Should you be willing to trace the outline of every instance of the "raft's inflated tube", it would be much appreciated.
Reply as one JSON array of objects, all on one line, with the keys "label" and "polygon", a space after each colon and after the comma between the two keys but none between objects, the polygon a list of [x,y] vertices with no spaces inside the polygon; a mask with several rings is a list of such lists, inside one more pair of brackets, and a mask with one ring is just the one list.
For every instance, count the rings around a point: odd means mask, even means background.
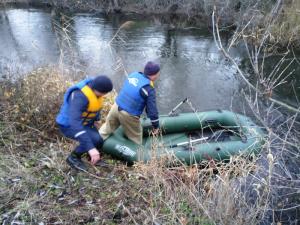
[{"label": "raft's inflated tube", "polygon": [[[139,146],[126,138],[121,127],[116,130],[114,134],[104,141],[103,150],[106,153],[131,163],[138,161],[142,161],[146,162],[153,158],[158,158],[172,155],[178,160],[187,164],[198,163],[204,160],[211,160],[209,159],[220,160],[229,159],[231,155],[244,154],[248,155],[259,153],[264,143],[265,136],[261,128],[254,124],[251,119],[245,116],[228,111],[215,111],[192,113],[184,113],[173,116],[159,116],[162,133],[162,145],[157,146],[155,150],[151,149],[152,137],[149,137],[149,132],[151,129],[151,123],[149,119],[141,119],[144,137],[143,140],[143,146]],[[239,137],[233,140],[221,142],[215,142],[207,141],[208,138],[203,137],[205,140],[193,143],[194,140],[189,140],[185,133],[188,132],[202,130],[208,127],[212,129],[216,127],[219,127],[239,130]],[[179,145],[182,141],[190,144]],[[165,143],[169,141],[173,143]]]}]

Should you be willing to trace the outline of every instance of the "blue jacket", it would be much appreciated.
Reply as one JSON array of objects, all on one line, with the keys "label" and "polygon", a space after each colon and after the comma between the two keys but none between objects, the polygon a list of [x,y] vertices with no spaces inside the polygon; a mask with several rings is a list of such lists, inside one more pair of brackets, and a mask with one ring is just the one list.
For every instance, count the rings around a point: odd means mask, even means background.
[{"label": "blue jacket", "polygon": [[153,128],[159,128],[159,114],[157,109],[156,100],[156,95],[155,88],[154,88],[150,85],[146,85],[140,90],[140,94],[145,98],[146,104],[146,112],[148,117],[150,118]]},{"label": "blue jacket", "polygon": [[139,116],[142,114],[145,107],[145,99],[141,96],[140,91],[143,86],[148,85],[150,84],[150,80],[145,76],[144,75],[137,72],[135,72],[127,76],[129,77],[125,80],[125,81],[123,86],[119,94],[116,99],[116,103],[124,110],[128,112],[130,114],[135,116]]},{"label": "blue jacket", "polygon": [[65,94],[64,97],[63,103],[59,112],[56,118],[56,122],[60,125],[67,127],[70,126],[69,116],[70,110],[69,100],[71,95],[75,90],[79,90],[88,84],[91,80],[92,79],[85,79],[74,85],[69,88],[68,89]]},{"label": "blue jacket", "polygon": [[[71,130],[74,134],[74,138],[78,140],[84,149],[89,150],[95,147],[92,141],[90,136],[85,131],[82,118],[82,114],[87,110],[89,102],[88,98],[81,92],[80,88],[87,84],[87,86],[92,79],[87,79],[89,80],[84,80],[80,82],[74,86],[68,89],[64,97],[64,102],[58,115],[56,121],[58,125],[66,127]],[[96,117],[85,126],[93,126],[94,122],[100,119],[100,113],[98,113]]]},{"label": "blue jacket", "polygon": [[146,107],[146,112],[151,121],[154,128],[159,128],[158,112],[156,104],[156,100],[155,91],[154,87],[151,85],[151,81],[143,74],[138,72],[133,72],[135,73],[130,74],[126,80],[116,100],[117,105],[123,110],[127,111],[130,114],[136,116],[140,116]]}]

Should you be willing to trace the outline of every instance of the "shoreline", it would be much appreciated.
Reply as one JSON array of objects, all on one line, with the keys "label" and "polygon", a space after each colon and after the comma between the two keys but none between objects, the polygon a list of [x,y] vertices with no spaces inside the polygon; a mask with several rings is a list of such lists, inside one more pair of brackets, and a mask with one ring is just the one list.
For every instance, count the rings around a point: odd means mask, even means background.
[{"label": "shoreline", "polygon": [[[11,9],[9,8],[15,9],[34,8],[47,10],[51,10],[54,14],[65,13],[84,13],[101,14],[105,14],[110,16],[117,15],[136,15],[140,17],[159,17],[163,21],[170,24],[170,28],[194,28],[198,26],[202,27],[206,22],[209,28],[211,25],[210,19],[205,16],[198,14],[192,16],[188,16],[182,12],[173,12],[165,11],[165,12],[146,10],[142,10],[132,5],[122,8],[122,10],[115,10],[105,5],[100,6],[92,4],[91,5],[79,4],[81,3],[70,6],[67,2],[64,6],[60,4],[56,5],[51,3],[50,1],[46,0],[42,2],[35,0],[22,0],[18,1],[8,1],[0,3],[0,9]],[[91,2],[95,3],[96,1],[92,0]]]},{"label": "shoreline", "polygon": [[80,0],[76,4],[72,3],[72,0],[68,0],[63,3],[60,1],[52,1],[46,0],[42,1],[32,0],[26,0],[12,1],[8,0],[4,2],[0,2],[0,8],[21,7],[19,8],[29,7],[46,8],[50,8],[54,10],[60,11],[64,10],[71,13],[77,12],[82,13],[95,13],[118,14],[137,14],[147,16],[155,15],[160,16],[166,16],[179,18],[189,21],[201,20],[202,22],[208,18],[205,15],[199,11],[199,13],[193,12],[194,13],[189,12],[185,12],[184,9],[178,9],[177,3],[165,8],[161,9],[157,9],[153,7],[152,9],[148,8],[143,8],[142,4],[129,4],[122,6],[117,5],[113,6],[111,4],[103,3],[102,5],[102,1],[92,0],[84,2]]}]

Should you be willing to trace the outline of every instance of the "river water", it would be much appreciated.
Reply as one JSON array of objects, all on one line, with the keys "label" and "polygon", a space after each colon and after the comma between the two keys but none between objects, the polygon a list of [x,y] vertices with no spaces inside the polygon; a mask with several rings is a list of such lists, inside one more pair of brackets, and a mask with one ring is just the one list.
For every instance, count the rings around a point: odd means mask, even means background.
[{"label": "river water", "polygon": [[[90,14],[76,13],[64,15],[47,9],[35,8],[10,8],[0,9],[0,71],[2,76],[7,73],[24,73],[37,67],[62,63],[87,75],[107,74],[114,82],[116,90],[118,91],[125,77],[123,68],[129,73],[137,70],[142,71],[145,61],[154,60],[160,63],[162,68],[160,78],[156,83],[158,99],[158,106],[161,113],[167,113],[183,99],[188,97],[196,109],[201,111],[215,109],[229,109],[239,112],[243,111],[243,98],[239,93],[244,84],[238,77],[236,69],[225,59],[216,47],[211,33],[206,26],[186,29],[175,29],[173,25],[164,22],[159,18],[145,18],[135,15],[119,15],[109,16],[102,14]],[[296,103],[295,93],[300,93],[300,85],[296,73],[290,77],[289,82],[276,93],[281,99]],[[241,48],[232,48],[231,53],[238,62],[242,62],[246,55]],[[135,22],[120,32],[117,38],[110,42],[120,26],[129,20]]]},{"label": "river water", "polygon": [[[156,82],[158,105],[160,113],[167,113],[182,100],[187,96],[191,101],[193,106],[200,111],[216,109],[227,109],[239,112],[244,112],[244,98],[239,92],[245,85],[238,76],[236,68],[229,63],[217,49],[212,35],[206,26],[184,29],[175,29],[173,25],[168,22],[162,22],[164,18],[145,17],[134,15],[118,15],[108,16],[104,14],[90,14],[76,13],[63,15],[44,8],[25,8],[12,7],[0,9],[0,79],[8,74],[16,76],[30,71],[35,68],[50,65],[63,65],[77,72],[74,76],[81,74],[89,75],[106,74],[112,78],[115,87],[118,92],[125,77],[124,69],[129,73],[137,70],[141,71],[148,60],[154,60],[160,63],[162,68],[160,79]],[[284,84],[276,88],[275,97],[280,100],[298,106],[300,97],[300,60],[297,53],[290,68],[283,73],[282,77],[292,72]],[[246,60],[247,56],[242,47],[231,48],[231,53],[235,60],[240,63],[245,71],[250,67]],[[266,72],[272,74],[274,67],[279,77],[281,73],[275,66],[281,57],[273,57],[266,60]],[[129,20],[135,23],[120,32],[117,38],[110,42],[120,26]],[[288,57],[284,63],[286,66],[293,57]],[[182,110],[187,111],[192,110],[186,105]],[[298,214],[292,213],[292,217]],[[271,213],[270,222],[273,219]],[[227,40],[223,39],[225,45]]]}]

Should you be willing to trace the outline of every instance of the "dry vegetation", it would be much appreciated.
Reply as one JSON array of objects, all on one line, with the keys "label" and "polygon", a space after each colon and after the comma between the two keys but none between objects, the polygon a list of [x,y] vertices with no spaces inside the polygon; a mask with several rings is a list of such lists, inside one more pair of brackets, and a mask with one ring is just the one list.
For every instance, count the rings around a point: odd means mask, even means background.
[{"label": "dry vegetation", "polygon": [[[292,114],[283,114],[280,107],[271,102],[262,103],[261,98],[266,92],[264,87],[257,92],[250,88],[243,91],[247,104],[246,106],[265,128],[269,138],[259,158],[250,162],[238,157],[225,164],[217,164],[212,161],[190,166],[168,167],[161,161],[152,161],[147,164],[138,163],[130,167],[105,155],[108,167],[90,167],[87,173],[73,171],[65,164],[65,159],[76,143],[62,138],[55,126],[54,119],[62,100],[62,96],[67,87],[75,81],[69,80],[70,74],[48,67],[37,69],[17,81],[1,81],[0,133],[0,221],[4,224],[184,224],[268,224],[299,224],[300,204],[300,182],[299,171],[300,157],[299,152],[300,138],[298,115],[297,111]],[[245,35],[250,38],[253,33],[241,33],[245,31],[241,26],[234,35],[232,45]],[[263,68],[258,59],[259,54],[268,51],[249,51],[255,53],[251,59],[254,68]],[[255,74],[261,82],[268,76],[258,69]],[[147,1],[147,4],[172,4],[176,1]],[[113,101],[113,95],[107,98],[104,111],[107,112]],[[258,44],[265,46],[265,37],[261,35]],[[275,88],[274,79],[266,87]],[[214,7],[206,5],[207,12]],[[118,58],[118,65],[122,66],[122,60]],[[209,1],[192,1],[196,4]],[[218,11],[218,17],[222,17],[222,12]],[[251,27],[251,31],[255,31],[257,27]],[[227,54],[227,49],[219,45]],[[244,3],[248,1],[238,1]]]},{"label": "dry vegetation", "polygon": [[273,26],[271,31],[272,35],[275,40],[273,40],[279,42],[284,45],[288,45],[288,44],[292,43],[298,47],[299,47],[300,43],[299,37],[300,33],[300,2],[296,0],[293,0],[288,3],[286,3],[282,9],[281,14],[276,25]]},{"label": "dry vegetation", "polygon": [[[250,32],[246,35],[251,35],[253,43],[258,41],[260,34],[262,36],[267,23],[274,19],[274,14],[276,17],[276,23],[268,31],[270,34],[269,42],[281,43],[281,47],[292,44],[299,47],[300,4],[298,0],[287,0],[289,1],[278,0],[274,1],[270,0],[256,0],[252,1],[246,0],[217,0],[213,1],[199,0],[189,0],[185,1],[181,0],[116,0],[92,0],[84,1],[80,0],[76,1],[72,0],[47,0],[42,2],[37,0],[2,0],[0,3],[4,5],[11,3],[25,3],[35,5],[45,4],[52,7],[55,10],[68,9],[72,11],[77,10],[103,12],[133,12],[143,14],[163,14],[166,20],[176,26],[183,26],[180,20],[185,20],[184,26],[188,26],[192,25],[196,26],[204,21],[210,21],[211,14],[215,5],[218,9],[219,19],[219,23],[225,26],[225,29],[237,29],[244,26],[251,21],[245,32],[250,28]],[[276,11],[272,11],[275,5],[279,5]]]},{"label": "dry vegetation", "polygon": [[[300,135],[299,130],[299,117],[300,109],[299,105],[294,107],[278,100],[274,97],[274,93],[279,86],[285,83],[287,78],[293,74],[293,71],[289,73],[285,73],[292,63],[297,60],[296,56],[292,54],[293,50],[292,46],[296,43],[295,35],[297,27],[293,27],[293,33],[290,29],[285,31],[285,40],[280,40],[280,34],[275,32],[281,22],[284,27],[282,19],[283,14],[287,16],[285,22],[290,21],[290,15],[286,14],[285,7],[296,7],[297,2],[293,0],[283,5],[281,0],[277,0],[272,8],[264,16],[255,10],[236,28],[228,45],[224,45],[221,40],[221,31],[224,26],[220,23],[222,15],[218,10],[222,10],[215,6],[212,15],[213,32],[216,44],[219,49],[230,62],[236,67],[238,74],[246,85],[242,92],[250,108],[255,116],[266,129],[269,136],[269,141],[265,157],[261,158],[260,166],[269,162],[269,168],[259,173],[262,180],[270,185],[268,190],[267,199],[269,202],[264,209],[264,217],[274,222],[279,218],[282,224],[295,224],[299,223],[299,213],[300,209],[299,202],[299,166],[300,162],[299,139]],[[248,54],[249,65],[252,71],[249,75],[242,69],[237,61],[231,56],[230,51],[231,47],[242,42]],[[265,69],[265,60],[275,55],[281,56],[279,60],[273,62],[274,69],[269,72]],[[255,77],[256,83],[250,81]]]},{"label": "dry vegetation", "polygon": [[[276,210],[291,207],[296,213],[300,203],[297,197],[300,189],[296,171],[292,171],[286,161],[288,155],[293,154],[294,160],[288,161],[296,166],[299,161],[299,151],[290,147],[290,142],[299,147],[299,141],[291,129],[296,124],[294,116],[281,123],[279,127],[269,132],[270,140],[263,150],[263,157],[251,162],[241,158],[233,158],[229,163],[216,165],[213,161],[198,165],[175,167],[177,168],[165,167],[165,162],[153,161],[148,164],[138,163],[132,167],[128,167],[121,162],[113,160],[108,156],[104,156],[109,163],[107,167],[90,167],[87,173],[77,173],[69,168],[64,161],[67,155],[74,146],[73,142],[61,138],[56,131],[53,119],[62,100],[63,91],[72,81],[66,82],[66,77],[51,68],[39,68],[15,83],[1,83],[6,88],[1,100],[0,143],[0,204],[1,219],[3,224],[140,224],[256,224],[265,219],[276,221],[281,221],[286,218],[277,218]],[[275,135],[282,137],[280,131],[284,132],[289,127],[288,137],[279,140]],[[270,114],[262,121],[276,124]],[[108,109],[114,97],[109,97],[106,105]],[[286,203],[285,196],[291,199]],[[296,221],[292,216],[289,222]],[[253,107],[253,102],[249,98],[249,102]],[[255,107],[253,112],[258,113]],[[283,194],[284,200],[280,199]]]}]

